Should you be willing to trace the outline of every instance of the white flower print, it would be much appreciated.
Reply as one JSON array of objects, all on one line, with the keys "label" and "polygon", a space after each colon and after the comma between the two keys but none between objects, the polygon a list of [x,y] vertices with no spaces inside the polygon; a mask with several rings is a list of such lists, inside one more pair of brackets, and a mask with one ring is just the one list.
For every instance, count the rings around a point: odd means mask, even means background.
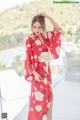
[{"label": "white flower print", "polygon": [[37,91],[36,93],[35,91],[35,99],[38,101],[43,101],[43,96],[44,96],[41,92]]},{"label": "white flower print", "polygon": [[48,75],[48,63],[46,63],[46,67],[45,65],[44,69],[47,73]]},{"label": "white flower print", "polygon": [[36,105],[35,109],[36,109],[39,113],[42,109],[41,105]]},{"label": "white flower print", "polygon": [[44,33],[45,38],[47,38],[47,33]]},{"label": "white flower print", "polygon": [[49,46],[54,46],[52,44]]},{"label": "white flower print", "polygon": [[37,65],[37,63],[35,63],[35,68]]},{"label": "white flower print", "polygon": [[32,79],[32,76],[30,76],[26,79],[29,81],[33,80]]},{"label": "white flower print", "polygon": [[43,86],[40,86],[41,89]]},{"label": "white flower print", "polygon": [[50,101],[47,105],[48,109],[50,105]]},{"label": "white flower print", "polygon": [[34,103],[35,103],[34,99],[33,102]]},{"label": "white flower print", "polygon": [[36,45],[41,45],[41,41],[39,39],[35,41]]},{"label": "white flower print", "polygon": [[44,115],[42,119],[43,120],[47,120],[47,115]]},{"label": "white flower print", "polygon": [[34,37],[31,39],[36,40]]},{"label": "white flower print", "polygon": [[51,38],[52,36],[51,32],[48,32],[48,38]]},{"label": "white flower print", "polygon": [[34,92],[32,92],[32,98],[34,96]]},{"label": "white flower print", "polygon": [[37,55],[34,55],[34,58],[37,58]]},{"label": "white flower print", "polygon": [[35,91],[37,91],[37,88],[35,86]]},{"label": "white flower print", "polygon": [[34,38],[34,35],[32,34],[29,36],[32,38]]},{"label": "white flower print", "polygon": [[47,85],[47,78],[44,78],[43,82],[45,82],[43,83]]},{"label": "white flower print", "polygon": [[41,51],[41,48],[39,48],[39,51]]},{"label": "white flower print", "polygon": [[48,68],[44,66],[44,70],[47,72],[48,72],[47,69]]},{"label": "white flower print", "polygon": [[60,51],[60,47],[59,45],[56,49],[57,54],[59,55]]},{"label": "white flower print", "polygon": [[30,47],[32,45],[28,44],[27,47]]},{"label": "white flower print", "polygon": [[33,59],[33,56],[31,56],[31,59]]},{"label": "white flower print", "polygon": [[33,111],[33,108],[31,108],[31,111]]},{"label": "white flower print", "polygon": [[59,41],[56,42],[59,43]]}]

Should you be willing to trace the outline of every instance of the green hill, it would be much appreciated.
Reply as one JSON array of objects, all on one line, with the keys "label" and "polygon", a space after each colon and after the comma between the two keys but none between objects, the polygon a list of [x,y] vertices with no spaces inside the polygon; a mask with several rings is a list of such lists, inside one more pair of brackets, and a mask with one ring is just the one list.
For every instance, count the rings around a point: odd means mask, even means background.
[{"label": "green hill", "polygon": [[[80,38],[80,15],[79,17],[80,11],[80,4],[57,4],[53,3],[53,0],[39,0],[41,1],[36,1],[32,2],[29,4],[22,4],[22,6],[18,6],[18,5],[14,8],[7,10],[1,13],[0,14],[0,50],[5,49],[16,46],[24,45],[25,41],[25,40],[27,36],[31,31],[30,25],[31,23],[32,17],[37,13],[41,11],[44,11],[53,17],[54,20],[61,26],[63,30],[63,34],[66,35],[68,33],[70,35],[77,35],[78,39]],[[47,20],[46,21],[46,25],[48,30],[52,29],[51,23]]]}]

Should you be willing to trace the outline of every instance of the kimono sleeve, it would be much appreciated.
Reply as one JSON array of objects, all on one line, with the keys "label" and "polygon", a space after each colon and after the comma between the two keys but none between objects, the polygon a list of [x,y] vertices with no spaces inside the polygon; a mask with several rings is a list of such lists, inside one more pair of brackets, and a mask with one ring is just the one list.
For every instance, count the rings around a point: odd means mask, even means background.
[{"label": "kimono sleeve", "polygon": [[50,52],[53,58],[55,59],[59,58],[61,45],[61,40],[60,35],[61,37],[62,29],[60,27],[59,30],[56,34],[54,31],[50,31],[47,33],[49,44]]},{"label": "kimono sleeve", "polygon": [[30,39],[29,37],[26,41],[26,51],[25,49],[26,54],[24,68],[25,66],[25,80],[29,81],[30,83],[32,80],[32,75],[34,74],[32,74],[34,70],[34,62],[32,49]]}]

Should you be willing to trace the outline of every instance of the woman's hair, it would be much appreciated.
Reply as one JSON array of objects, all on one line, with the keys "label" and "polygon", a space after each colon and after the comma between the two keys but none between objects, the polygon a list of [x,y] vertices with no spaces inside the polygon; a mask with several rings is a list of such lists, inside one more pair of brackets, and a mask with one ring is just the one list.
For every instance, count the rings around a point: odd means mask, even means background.
[{"label": "woman's hair", "polygon": [[41,25],[44,32],[45,30],[45,20],[43,16],[39,15],[35,15],[32,20],[31,27],[31,31],[33,27],[33,25],[35,22],[39,22]]}]

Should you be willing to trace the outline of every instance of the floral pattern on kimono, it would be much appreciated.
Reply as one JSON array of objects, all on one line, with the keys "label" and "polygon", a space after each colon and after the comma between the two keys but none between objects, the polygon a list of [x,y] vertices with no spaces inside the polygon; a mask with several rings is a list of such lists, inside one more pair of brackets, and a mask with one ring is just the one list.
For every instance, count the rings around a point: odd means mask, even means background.
[{"label": "floral pattern on kimono", "polygon": [[[55,59],[59,58],[61,43],[61,38],[60,40],[61,33],[61,29],[58,29],[60,30],[56,33],[53,31],[49,31],[42,34],[41,35],[43,39],[44,43],[41,42],[41,41],[35,33],[30,34],[27,39],[26,42],[26,51],[25,68],[26,73],[25,75],[25,79],[30,82],[31,82],[31,87],[30,104],[29,109],[28,120],[47,120],[47,115],[51,101],[52,97],[53,93],[52,95],[51,80],[51,73],[50,66],[49,64],[53,57]],[[33,73],[34,70],[41,76],[42,80],[42,82],[38,82],[36,79],[35,75]]]}]

